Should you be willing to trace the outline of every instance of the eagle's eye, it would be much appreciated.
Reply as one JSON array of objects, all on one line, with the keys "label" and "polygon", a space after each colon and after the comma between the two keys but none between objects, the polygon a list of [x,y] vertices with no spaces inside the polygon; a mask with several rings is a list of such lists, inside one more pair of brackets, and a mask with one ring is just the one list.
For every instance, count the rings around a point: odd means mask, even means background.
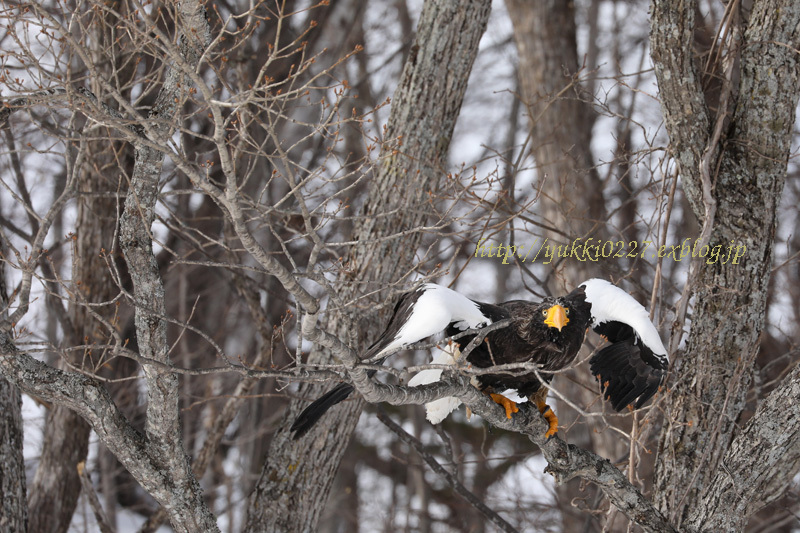
[{"label": "eagle's eye", "polygon": [[565,308],[565,314],[568,315],[569,315],[570,310],[569,308]]},{"label": "eagle's eye", "polygon": [[543,310],[542,313],[543,316],[547,317],[547,310]]}]

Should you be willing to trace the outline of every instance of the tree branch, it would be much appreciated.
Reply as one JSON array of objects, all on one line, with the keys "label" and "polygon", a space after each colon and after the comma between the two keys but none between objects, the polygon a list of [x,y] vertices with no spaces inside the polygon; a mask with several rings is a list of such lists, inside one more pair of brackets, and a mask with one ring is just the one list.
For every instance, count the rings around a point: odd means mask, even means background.
[{"label": "tree branch", "polygon": [[484,504],[480,499],[463,485],[454,474],[448,471],[429,453],[425,449],[423,444],[397,424],[386,414],[384,410],[379,408],[377,413],[378,419],[400,438],[404,442],[412,446],[423,460],[429,465],[432,470],[444,478],[452,487],[455,491],[499,528],[499,529],[508,533],[518,533],[517,529],[510,524],[497,513]]},{"label": "tree branch", "polygon": [[[170,365],[167,331],[165,292],[159,269],[152,247],[151,227],[155,217],[164,152],[137,140],[134,169],[120,222],[119,240],[133,284],[136,334],[141,356]],[[198,512],[187,522],[179,525],[172,509],[167,508],[174,527],[194,531],[218,531],[216,521],[203,500],[201,490],[193,474],[183,446],[179,407],[178,375],[159,366],[144,364],[143,369],[148,386],[146,429],[148,444],[156,450],[152,458],[174,482],[184,501],[191,502]],[[195,0],[184,0],[178,3],[178,53],[172,57],[173,64],[167,68],[162,87],[148,116],[146,132],[152,142],[161,143],[174,132],[179,110],[187,99],[191,78],[188,69],[197,67],[203,49],[210,41],[210,32],[203,5]]]},{"label": "tree branch", "polygon": [[97,496],[89,475],[85,468],[85,462],[81,462],[77,466],[79,477],[84,494],[88,500],[96,520],[101,533],[114,533],[114,528],[110,525]]},{"label": "tree branch", "polygon": [[[18,350],[6,331],[0,329],[0,370],[5,378],[28,394],[46,401],[61,404],[75,411],[89,423],[98,436],[147,492],[169,511],[171,522],[178,532],[196,533],[203,514],[209,512],[201,499],[190,498],[174,484],[177,480],[168,475],[158,466],[164,459],[158,456],[162,451],[155,447],[133,428],[114,403],[107,390],[94,379],[81,374],[59,370],[43,363]],[[196,495],[201,493],[200,488],[195,484]]]},{"label": "tree branch", "polygon": [[696,216],[701,219],[704,214],[702,180],[700,173],[702,155],[700,150],[707,146],[710,135],[710,120],[701,85],[700,74],[696,65],[693,51],[695,26],[696,0],[687,1],[680,4],[680,9],[676,9],[674,2],[666,0],[654,0],[652,4],[650,32],[651,50],[657,79],[662,110],[670,137],[673,156],[679,163],[684,191]]},{"label": "tree branch", "polygon": [[639,490],[631,484],[624,474],[606,459],[562,440],[557,435],[549,439],[543,437],[549,426],[537,409],[529,403],[519,404],[520,410],[510,419],[506,418],[505,410],[470,384],[465,376],[455,375],[453,379],[416,387],[405,387],[378,383],[369,378],[365,370],[358,368],[349,371],[355,386],[369,403],[386,402],[394,405],[427,403],[445,396],[456,396],[491,425],[506,430],[524,434],[539,447],[548,463],[547,472],[553,475],[558,484],[562,484],[576,477],[595,483],[616,507],[632,521],[640,525],[648,532],[667,533],[677,533],[667,520]]}]

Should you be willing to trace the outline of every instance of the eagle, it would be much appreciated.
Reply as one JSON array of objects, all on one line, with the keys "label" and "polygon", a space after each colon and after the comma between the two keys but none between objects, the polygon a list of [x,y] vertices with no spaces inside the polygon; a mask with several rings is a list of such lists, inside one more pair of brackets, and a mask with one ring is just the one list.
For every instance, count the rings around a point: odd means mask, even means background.
[{"label": "eagle", "polygon": [[[603,279],[591,279],[582,283],[566,296],[548,297],[539,302],[513,300],[497,304],[480,303],[444,286],[427,283],[400,297],[386,328],[362,356],[362,360],[381,363],[392,353],[442,331],[449,337],[457,337],[434,362],[454,364],[476,335],[471,331],[508,318],[509,325],[488,332],[483,341],[475,344],[466,356],[467,363],[481,369],[515,363],[535,363],[536,370],[508,371],[480,374],[473,378],[472,383],[505,409],[508,419],[518,410],[517,404],[500,393],[513,388],[518,395],[529,398],[550,424],[545,436],[549,438],[558,431],[558,419],[546,402],[547,386],[557,372],[573,363],[581,347],[589,327],[609,342],[590,358],[590,370],[599,381],[604,396],[617,412],[629,405],[639,408],[657,392],[665,378],[669,362],[666,350],[644,307],[625,291]],[[312,403],[300,414],[291,427],[295,440],[307,433],[328,409],[348,397],[355,389],[350,383],[342,383]],[[439,422],[461,403],[453,398],[443,398],[427,405],[428,419],[435,423]],[[438,381],[442,370],[424,370],[408,383],[412,386]]]}]

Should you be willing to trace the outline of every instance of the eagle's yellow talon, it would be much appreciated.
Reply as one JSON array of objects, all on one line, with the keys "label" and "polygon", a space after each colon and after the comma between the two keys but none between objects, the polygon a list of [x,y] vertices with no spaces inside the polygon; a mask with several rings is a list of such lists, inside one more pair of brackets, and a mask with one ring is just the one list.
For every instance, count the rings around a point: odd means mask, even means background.
[{"label": "eagle's yellow talon", "polygon": [[503,406],[506,412],[506,417],[510,420],[512,417],[512,413],[517,413],[519,409],[516,404],[516,403],[502,395],[494,393],[490,393],[490,396],[494,402],[502,406]]},{"label": "eagle's yellow talon", "polygon": [[549,424],[549,428],[545,434],[545,437],[549,439],[551,437],[557,433],[558,429],[558,419],[554,412],[548,407],[546,411],[542,414]]},{"label": "eagle's yellow talon", "polygon": [[546,403],[543,399],[538,398],[534,398],[537,408],[550,425],[544,436],[548,439],[557,433],[558,429],[558,418],[554,412]]}]

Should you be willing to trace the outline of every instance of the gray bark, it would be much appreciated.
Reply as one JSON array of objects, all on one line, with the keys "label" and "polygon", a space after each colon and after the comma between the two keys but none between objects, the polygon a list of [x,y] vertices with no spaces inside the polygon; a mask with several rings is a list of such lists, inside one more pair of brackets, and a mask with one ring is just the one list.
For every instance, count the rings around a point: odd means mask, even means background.
[{"label": "gray bark", "polygon": [[[655,1],[652,6],[651,41],[665,120],[688,200],[703,227],[701,239],[726,254],[731,243],[748,247],[739,264],[696,260],[690,275],[690,289],[695,301],[686,349],[679,353],[672,373],[677,379],[666,404],[666,426],[659,443],[655,489],[659,507],[685,530],[708,530],[706,523],[744,527],[748,516],[758,508],[759,499],[749,502],[749,491],[741,489],[741,483],[755,481],[775,468],[771,460],[752,465],[752,471],[733,470],[738,490],[726,493],[722,506],[717,483],[725,480],[725,469],[748,460],[742,453],[753,453],[736,437],[763,328],[778,205],[785,181],[794,115],[800,93],[800,68],[795,50],[800,46],[800,6],[791,1],[766,0],[755,3],[746,31],[735,36],[727,61],[741,61],[741,80],[725,79],[718,113],[712,118],[699,83],[700,75],[693,56],[695,2],[685,2],[676,10],[673,2]],[[785,486],[785,476],[793,477],[798,465],[777,431],[775,440],[761,439],[763,453],[788,456],[776,486]],[[784,406],[790,413],[766,415],[775,399],[771,396],[753,418],[745,432],[768,431],[782,416],[797,417],[797,403]],[[796,423],[783,420],[790,435]],[[793,373],[779,390],[792,386]],[[682,324],[678,322],[673,334],[679,335]]]},{"label": "gray bark", "polygon": [[[204,502],[201,489],[192,471],[183,443],[179,406],[178,377],[167,368],[171,365],[167,335],[165,293],[157,262],[153,253],[151,229],[154,219],[164,152],[149,143],[137,143],[134,169],[120,222],[120,245],[125,257],[134,288],[135,322],[139,356],[162,365],[143,364],[148,396],[145,435],[152,465],[169,479],[169,486],[192,513],[178,515],[173,508],[166,507],[175,530],[196,531],[217,531],[216,521]],[[185,88],[191,84],[190,74],[183,69],[196,66],[203,48],[208,44],[210,32],[203,5],[198,2],[184,1],[178,5],[180,33],[178,39],[181,60],[188,66],[174,65],[166,71],[164,83],[146,122],[147,137],[154,144],[165,143],[176,129],[178,112],[187,95]]]},{"label": "gray bark", "polygon": [[0,499],[0,530],[13,533],[27,531],[26,475],[23,454],[23,432],[21,410],[21,398],[19,389],[4,379],[0,378]]},{"label": "gray bark", "polygon": [[[341,301],[348,302],[367,291],[386,287],[411,268],[421,235],[417,229],[425,219],[423,201],[428,191],[437,189],[440,178],[446,174],[446,155],[466,87],[466,82],[488,19],[490,2],[483,0],[453,2],[437,0],[424,3],[416,38],[396,91],[380,157],[361,221],[354,230],[354,240],[360,241],[349,260],[356,267],[352,277],[362,284],[346,284],[338,296]],[[335,473],[364,403],[359,399],[333,409],[310,434],[298,441],[291,441],[288,427],[306,404],[295,400],[286,411],[282,430],[275,435],[260,479],[250,498],[246,532],[273,531],[298,532],[314,530],[327,498]],[[326,323],[326,330],[338,332],[343,340],[349,338],[354,328],[352,319],[343,314],[337,314]],[[310,399],[320,395],[324,388],[307,386],[300,389],[301,395]],[[330,362],[330,354],[318,349],[308,360],[313,363]],[[377,321],[374,313],[356,327],[360,331],[369,331]],[[378,240],[389,235],[396,238]],[[363,337],[358,344],[366,345]]]},{"label": "gray bark", "polygon": [[148,439],[133,428],[115,405],[106,389],[95,380],[81,374],[59,370],[34,359],[24,352],[19,351],[6,331],[0,331],[0,370],[6,378],[22,390],[43,400],[60,404],[75,411],[87,421],[98,436],[145,489],[168,510],[171,523],[176,531],[191,533],[216,530],[216,526],[200,496],[199,486],[188,487],[177,484],[170,472],[166,472],[159,466],[164,460],[161,450],[149,444]]},{"label": "gray bark", "polygon": [[742,531],[753,514],[765,505],[783,496],[800,470],[800,377],[800,364],[783,381],[780,387],[771,393],[760,405],[750,421],[735,438],[721,460],[721,468],[717,468],[709,482],[709,487],[691,511],[685,527],[691,531]]},{"label": "gray bark", "polygon": [[[27,521],[28,523],[26,488],[27,483],[23,452],[23,427],[21,409],[22,402],[20,390],[0,376],[0,530],[14,533],[27,531]],[[9,302],[6,281],[5,265],[0,262],[0,323],[3,328],[7,327],[6,319]],[[0,251],[4,256],[7,251],[4,245],[0,243]]]}]

